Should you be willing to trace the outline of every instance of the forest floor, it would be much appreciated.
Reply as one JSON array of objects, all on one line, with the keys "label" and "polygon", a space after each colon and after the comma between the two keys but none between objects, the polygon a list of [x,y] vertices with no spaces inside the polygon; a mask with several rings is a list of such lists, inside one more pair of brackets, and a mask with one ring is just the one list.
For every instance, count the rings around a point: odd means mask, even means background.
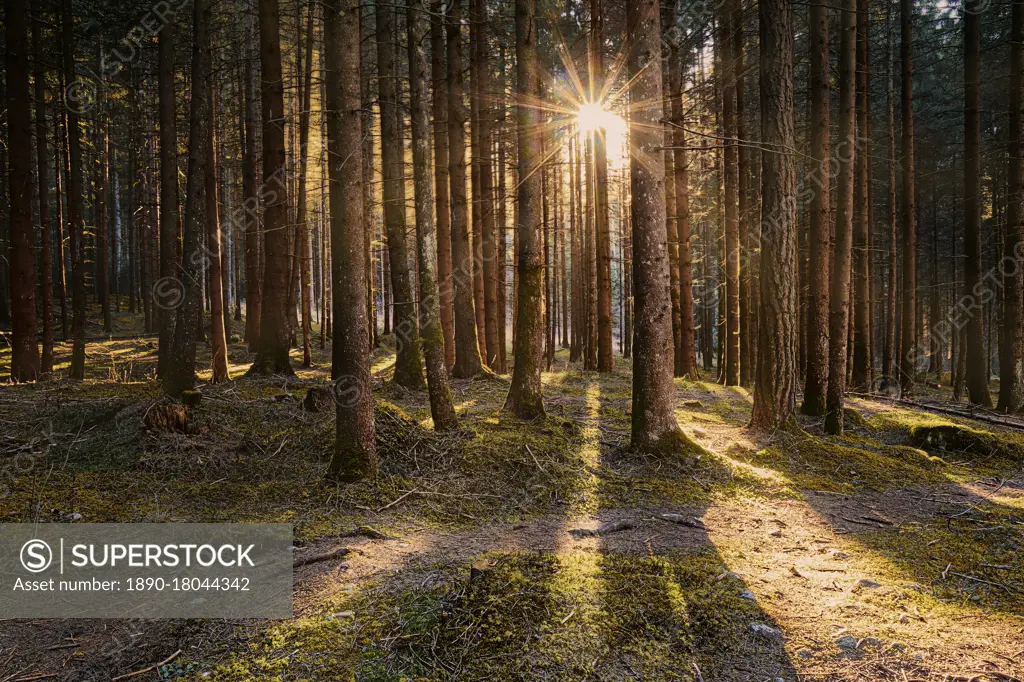
[{"label": "forest floor", "polygon": [[[330,354],[315,349],[311,370],[294,354],[295,378],[253,379],[242,376],[250,358],[241,344],[230,346],[232,382],[201,386],[203,402],[191,410],[186,434],[146,430],[141,415],[163,399],[154,378],[155,338],[138,338],[89,343],[85,383],[56,380],[0,387],[0,467],[17,467],[17,485],[0,503],[0,522],[282,522],[294,524],[297,557],[347,546],[348,556],[295,569],[295,617],[288,620],[0,620],[0,682],[108,680],[182,653],[165,667],[130,679],[367,681],[402,680],[930,680],[1014,680],[1024,675],[1024,434],[884,401],[853,398],[845,436],[824,437],[821,419],[800,418],[800,429],[757,438],[745,429],[752,403],[747,390],[677,379],[677,419],[705,452],[665,461],[629,452],[630,364],[618,357],[614,374],[584,372],[561,351],[543,381],[548,418],[527,424],[500,412],[508,377],[453,382],[462,433],[433,434],[426,393],[401,390],[387,381],[394,358],[385,344],[373,354],[381,476],[371,482],[339,487],[322,481],[333,443],[333,410],[306,412],[301,403],[307,387],[327,385]],[[628,528],[598,535],[575,532],[615,521]],[[9,373],[10,350],[0,350],[0,375]],[[65,366],[70,347],[58,346],[58,363]]]}]

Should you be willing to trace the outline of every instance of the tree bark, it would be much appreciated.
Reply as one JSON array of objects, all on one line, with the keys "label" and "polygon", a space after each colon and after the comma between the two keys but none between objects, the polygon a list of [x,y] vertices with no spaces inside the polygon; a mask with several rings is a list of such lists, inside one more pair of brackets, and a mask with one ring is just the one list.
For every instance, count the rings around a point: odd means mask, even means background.
[{"label": "tree bark", "polygon": [[991,408],[992,402],[988,387],[988,372],[985,355],[982,301],[974,300],[982,297],[983,290],[991,285],[982,282],[982,247],[981,224],[982,199],[981,174],[981,69],[981,11],[978,0],[965,0],[964,29],[964,72],[965,92],[964,115],[965,126],[964,189],[965,228],[964,295],[973,299],[972,309],[967,311],[966,338],[966,381],[970,403]]},{"label": "tree bark", "polygon": [[917,320],[916,315],[916,232],[914,158],[913,83],[913,25],[914,8],[913,0],[900,0],[901,24],[901,114],[902,123],[901,144],[902,197],[901,204],[904,252],[902,287],[902,313],[899,364],[901,394],[906,398],[914,393]]},{"label": "tree bark", "polygon": [[810,178],[809,237],[808,310],[806,336],[807,360],[803,400],[800,411],[813,417],[825,415],[829,365],[829,290],[831,263],[831,221],[830,188],[831,183],[830,108],[829,24],[828,7],[825,0],[819,0],[810,5],[810,82],[811,112],[810,116],[812,169]]},{"label": "tree bark", "polygon": [[263,276],[264,288],[261,304],[260,335],[256,359],[249,370],[249,374],[294,374],[289,358],[290,338],[287,309],[289,273],[287,171],[285,153],[284,110],[280,42],[280,28],[278,0],[259,0],[259,16],[263,150],[263,184],[260,192],[264,194],[264,244],[265,252]]},{"label": "tree bark", "polygon": [[634,449],[661,452],[678,451],[684,437],[674,416],[673,354],[668,254],[664,224],[666,219],[664,164],[663,159],[664,135],[661,121],[663,114],[659,103],[663,102],[661,64],[661,36],[658,0],[639,0],[626,5],[627,34],[632,40],[628,55],[628,73],[632,83],[632,100],[638,104],[631,107],[629,125],[632,237],[635,253],[633,268],[635,307],[635,336],[632,389],[631,445]]},{"label": "tree bark", "polygon": [[738,385],[740,374],[740,308],[739,303],[740,255],[738,209],[737,126],[735,107],[735,85],[736,73],[734,68],[733,47],[734,32],[732,28],[730,3],[726,3],[723,8],[720,21],[721,47],[719,65],[723,67],[719,80],[722,92],[722,114],[724,133],[723,170],[725,229],[726,308],[725,323],[725,360],[724,383],[728,386]]},{"label": "tree bark", "polygon": [[1007,212],[1004,260],[1011,259],[1017,264],[1013,271],[1005,273],[1006,293],[1001,345],[999,411],[1013,414],[1024,407],[1024,269],[1020,262],[1024,252],[1024,180],[1022,176],[1021,144],[1022,84],[1024,77],[1024,0],[1012,0],[1011,33]]},{"label": "tree bark", "polygon": [[[35,60],[34,81],[37,177],[39,208],[39,217],[41,240],[40,269],[43,334],[40,367],[41,374],[46,375],[53,372],[54,321],[53,314],[53,263],[52,228],[50,219],[49,206],[50,196],[49,192],[47,134],[46,112],[45,73],[42,56],[42,45],[40,36],[42,20],[37,17],[32,24],[32,50]],[[59,192],[56,197],[58,205],[61,200]]]},{"label": "tree bark", "polygon": [[194,388],[197,339],[200,333],[200,317],[204,302],[201,278],[206,255],[203,246],[203,236],[207,228],[208,159],[212,154],[210,132],[209,66],[208,51],[209,0],[198,0],[194,3],[193,20],[193,43],[191,65],[191,109],[189,123],[189,152],[186,176],[186,195],[183,216],[182,261],[180,275],[181,304],[177,308],[173,339],[162,381],[165,393],[179,399],[183,392]]},{"label": "tree bark", "polygon": [[437,268],[437,240],[434,221],[433,187],[429,169],[431,157],[427,103],[427,74],[426,41],[427,37],[426,0],[411,0],[408,10],[407,22],[410,75],[410,103],[413,161],[417,248],[419,271],[420,325],[431,410],[435,430],[444,431],[456,429],[458,425],[445,363],[443,334],[441,325],[439,293],[435,272]]},{"label": "tree bark", "polygon": [[11,245],[10,252],[12,335],[11,378],[15,381],[33,381],[38,378],[40,370],[40,357],[38,344],[35,295],[36,279],[36,255],[32,208],[32,158],[31,103],[29,86],[28,15],[24,0],[12,0],[8,5],[5,17],[6,35],[6,101],[8,117],[7,125],[9,152],[9,188]]},{"label": "tree bark", "polygon": [[543,253],[540,230],[541,224],[541,167],[542,161],[539,110],[528,104],[538,96],[537,35],[534,0],[515,0],[516,65],[516,106],[518,157],[518,201],[517,234],[518,261],[517,268],[516,333],[514,347],[514,364],[511,385],[503,408],[523,419],[533,419],[544,415],[541,381],[541,365],[544,348]]},{"label": "tree bark", "polygon": [[447,128],[448,89],[445,68],[444,14],[442,0],[433,0],[431,6],[430,29],[434,161],[435,204],[436,208],[438,270],[437,274],[440,297],[440,309],[446,365],[450,370],[455,362],[454,309],[452,295],[452,249],[448,167],[449,163]]},{"label": "tree bark", "polygon": [[324,45],[327,74],[326,101],[330,203],[334,335],[332,339],[332,377],[336,408],[336,433],[334,453],[327,473],[329,479],[346,482],[375,476],[378,469],[373,416],[374,399],[370,389],[369,338],[367,334],[363,196],[363,160],[360,83],[360,42],[350,38],[359,34],[359,0],[327,0],[324,4]]},{"label": "tree bark", "polygon": [[[758,345],[752,427],[761,430],[773,430],[792,422],[794,410],[797,366],[796,191],[795,159],[790,151],[764,151],[762,165],[762,217],[761,262],[771,264],[761,270],[759,279],[761,312],[758,333]],[[769,150],[793,150],[795,145],[794,118],[794,62],[791,0],[761,0],[759,5],[760,42],[761,141]]]},{"label": "tree bark", "polygon": [[303,354],[303,366],[308,367],[312,365],[310,343],[312,310],[310,239],[310,226],[307,221],[306,177],[309,153],[308,146],[311,109],[314,7],[311,2],[308,11],[307,28],[305,44],[305,69],[301,99],[299,130],[299,168],[296,227],[297,231],[297,255],[296,260],[298,264],[301,313],[301,323]]},{"label": "tree bark", "polygon": [[[68,183],[67,187],[72,275],[72,334],[73,344],[69,375],[72,380],[83,380],[85,367],[85,342],[86,302],[83,237],[84,233],[84,223],[82,173],[82,153],[78,110],[65,99],[66,123],[68,142]],[[65,83],[76,79],[74,51],[75,47],[74,25],[70,0],[62,0],[62,38],[63,50],[62,57]]]},{"label": "tree bark", "polygon": [[400,133],[399,109],[395,44],[395,9],[378,1],[376,8],[376,21],[379,105],[380,115],[384,213],[393,297],[394,320],[397,354],[393,380],[398,385],[412,389],[421,389],[425,385],[419,350],[419,334],[412,280],[407,252],[406,227],[404,143]]},{"label": "tree bark", "polygon": [[447,31],[448,119],[449,171],[451,215],[452,261],[452,277],[455,335],[455,362],[451,374],[458,378],[468,378],[480,373],[482,366],[477,337],[477,324],[473,285],[474,262],[471,249],[466,190],[465,128],[466,114],[464,101],[465,91],[461,42],[461,22],[462,0],[453,0],[449,9]]},{"label": "tree bark", "polygon": [[856,148],[856,117],[855,102],[856,92],[857,0],[844,0],[842,7],[839,65],[840,111],[838,146],[839,150],[839,174],[837,184],[837,211],[830,291],[829,368],[825,428],[827,433],[840,434],[843,429],[843,401],[846,388],[850,310],[850,287],[853,229],[855,172],[859,155]]},{"label": "tree bark", "polygon": [[248,48],[251,32],[249,24],[252,18],[246,13],[246,53],[249,58],[245,59],[243,97],[245,135],[242,157],[243,210],[245,237],[246,285],[246,341],[250,352],[256,352],[259,348],[261,321],[263,281],[262,283],[260,224],[257,211],[259,207],[256,182],[257,156],[256,146],[257,138],[257,107],[255,93],[254,76],[252,68],[253,56]]},{"label": "tree bark", "polygon": [[[594,144],[594,179],[596,255],[597,317],[597,368],[599,372],[611,372],[614,368],[611,278],[611,246],[608,201],[608,171],[606,130],[597,130],[593,132]],[[603,33],[602,0],[591,0],[591,22],[590,43],[592,89],[591,96],[594,102],[603,105],[605,92],[604,77]]]},{"label": "tree bark", "polygon": [[855,99],[857,150],[855,168],[853,251],[853,280],[851,296],[853,303],[853,324],[852,383],[854,390],[862,392],[870,391],[870,325],[869,254],[868,245],[870,233],[870,155],[866,147],[868,139],[869,87],[869,14],[866,0],[857,0],[856,81],[856,95]]},{"label": "tree bark", "polygon": [[160,143],[160,276],[153,289],[153,301],[158,311],[158,375],[165,376],[174,333],[175,310],[181,299],[181,290],[178,275],[177,249],[178,241],[178,176],[174,56],[174,21],[168,21],[162,26],[158,35],[158,80]]},{"label": "tree bark", "polygon": [[[211,336],[211,383],[220,383],[228,380],[227,334],[224,314],[225,302],[221,240],[221,228],[217,195],[218,187],[218,171],[216,159],[216,140],[215,127],[212,122],[215,115],[212,83],[207,83],[207,98],[210,121],[207,126],[206,144],[205,193],[205,221],[207,248],[206,255],[209,271],[210,320]],[[208,51],[211,58],[207,65],[212,64],[212,51]]]}]

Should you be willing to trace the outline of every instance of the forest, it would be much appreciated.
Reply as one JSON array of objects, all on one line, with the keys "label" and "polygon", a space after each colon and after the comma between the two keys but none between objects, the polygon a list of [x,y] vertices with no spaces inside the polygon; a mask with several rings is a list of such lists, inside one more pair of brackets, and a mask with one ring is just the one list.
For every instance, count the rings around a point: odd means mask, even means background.
[{"label": "forest", "polygon": [[[0,682],[166,680],[329,682],[521,680],[1021,682],[1024,660],[1024,0],[3,0],[0,130]],[[254,533],[284,525],[284,547],[262,543],[287,586],[275,592],[236,566],[168,589],[139,573],[105,596],[23,594],[24,578],[57,578],[49,537],[70,538],[119,529],[133,537],[207,532],[208,523]],[[273,595],[292,606],[266,612]]]}]

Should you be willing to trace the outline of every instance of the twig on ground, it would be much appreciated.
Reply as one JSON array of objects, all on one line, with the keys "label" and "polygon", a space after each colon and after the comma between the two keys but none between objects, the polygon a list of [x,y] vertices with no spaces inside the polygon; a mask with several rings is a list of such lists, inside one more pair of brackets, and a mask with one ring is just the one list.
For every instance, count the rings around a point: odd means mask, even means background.
[{"label": "twig on ground", "polygon": [[156,671],[162,666],[167,664],[176,658],[181,654],[181,649],[178,649],[175,653],[163,660],[146,668],[112,678],[111,682],[117,682],[144,674],[148,672]]}]

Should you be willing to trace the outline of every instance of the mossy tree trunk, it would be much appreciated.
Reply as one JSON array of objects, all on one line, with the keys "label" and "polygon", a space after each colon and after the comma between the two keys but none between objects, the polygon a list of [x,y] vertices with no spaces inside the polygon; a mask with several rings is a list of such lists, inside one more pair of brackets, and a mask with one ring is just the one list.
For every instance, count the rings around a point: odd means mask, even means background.
[{"label": "mossy tree trunk", "polygon": [[427,61],[425,53],[427,41],[427,26],[425,0],[410,0],[407,19],[410,78],[410,103],[414,181],[417,253],[419,269],[420,324],[432,417],[436,431],[454,430],[458,425],[446,368],[438,286],[436,278],[437,264],[437,241],[434,219],[433,187],[430,172],[431,157],[426,83]]},{"label": "mossy tree trunk", "polygon": [[331,245],[334,331],[332,338],[332,375],[336,408],[336,435],[334,452],[327,474],[328,478],[339,481],[353,481],[376,475],[378,469],[369,364],[369,337],[367,333],[366,302],[367,298],[363,215],[363,158],[360,85],[360,43],[350,38],[359,34],[359,0],[328,0],[324,5],[324,43],[327,80],[325,89],[326,102]]},{"label": "mossy tree trunk", "polygon": [[540,231],[542,218],[541,155],[540,117],[537,108],[529,105],[538,94],[537,36],[534,0],[515,0],[516,59],[516,107],[518,158],[518,194],[517,241],[518,255],[517,266],[516,327],[512,381],[504,407],[520,418],[531,419],[544,415],[541,381],[541,364],[544,351],[543,250]]}]

